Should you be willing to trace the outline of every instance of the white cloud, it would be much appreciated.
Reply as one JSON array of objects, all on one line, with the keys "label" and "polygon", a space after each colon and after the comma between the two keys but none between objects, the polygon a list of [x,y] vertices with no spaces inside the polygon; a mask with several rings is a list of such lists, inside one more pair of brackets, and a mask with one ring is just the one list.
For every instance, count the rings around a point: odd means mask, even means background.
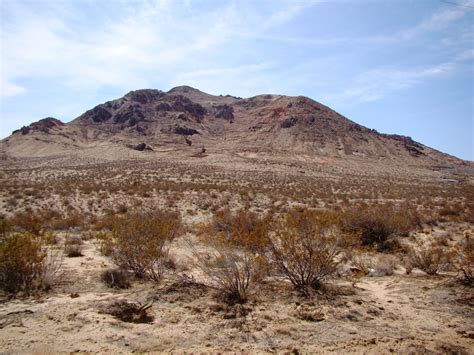
[{"label": "white cloud", "polygon": [[357,76],[353,81],[350,87],[339,94],[326,96],[326,99],[332,101],[345,101],[349,100],[359,102],[370,102],[380,100],[388,95],[401,90],[407,89],[419,84],[428,79],[439,77],[450,72],[455,67],[454,63],[443,63],[445,64],[436,65],[428,67],[415,69],[399,69],[387,68],[371,70],[365,72]]},{"label": "white cloud", "polygon": [[14,84],[4,80],[1,80],[0,87],[0,97],[5,98],[18,95],[21,94],[26,91],[24,87]]},{"label": "white cloud", "polygon": [[[199,13],[192,9],[172,1],[140,1],[114,17],[104,13],[99,4],[87,3],[92,9],[91,18],[78,7],[81,3],[53,2],[42,8],[32,8],[30,3],[9,3],[9,12],[1,26],[2,56],[2,81],[9,84],[2,90],[10,96],[24,92],[17,82],[22,78],[46,80],[54,77],[74,89],[90,89],[112,86],[125,89],[147,86],[153,82],[152,73],[158,76],[177,71],[180,67],[195,67],[198,63],[197,56],[209,56],[212,50],[239,37],[241,32],[252,28],[253,32],[265,31],[290,20],[308,4],[295,5],[288,3],[278,6],[268,14],[258,14],[249,19],[241,8],[230,2]],[[203,61],[201,67],[214,64]]]}]

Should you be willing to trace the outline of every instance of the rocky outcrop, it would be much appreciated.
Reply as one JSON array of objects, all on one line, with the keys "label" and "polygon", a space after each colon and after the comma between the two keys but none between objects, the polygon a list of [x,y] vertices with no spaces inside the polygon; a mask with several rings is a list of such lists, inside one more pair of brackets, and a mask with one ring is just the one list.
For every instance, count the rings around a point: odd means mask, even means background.
[{"label": "rocky outcrop", "polygon": [[187,136],[196,134],[200,134],[199,133],[196,129],[186,127],[178,126],[174,128],[174,133]]},{"label": "rocky outcrop", "polygon": [[234,119],[234,115],[233,113],[234,111],[232,106],[225,104],[223,105],[219,105],[215,107],[215,117],[217,118],[221,118],[226,120],[231,121]]},{"label": "rocky outcrop", "polygon": [[58,128],[65,126],[63,122],[55,118],[51,117],[47,117],[31,124],[28,126],[24,126],[18,130],[13,131],[12,134],[21,133],[19,134],[25,135],[35,131],[39,132],[48,133],[53,129]]}]

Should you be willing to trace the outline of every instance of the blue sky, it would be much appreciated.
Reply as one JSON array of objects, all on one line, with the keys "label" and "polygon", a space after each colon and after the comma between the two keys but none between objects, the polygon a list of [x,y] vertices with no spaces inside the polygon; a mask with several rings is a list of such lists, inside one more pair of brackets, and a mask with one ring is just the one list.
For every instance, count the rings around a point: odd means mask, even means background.
[{"label": "blue sky", "polygon": [[0,83],[0,138],[6,137],[13,130],[44,117],[52,116],[67,122],[99,103],[122,96],[130,90],[142,88],[168,89],[180,85],[189,85],[214,94],[228,94],[245,97],[266,93],[308,96],[334,109],[352,120],[381,132],[407,135],[424,144],[465,159],[474,160],[473,136],[474,74],[474,0],[423,0],[239,1],[150,1],[131,1],[1,0]]}]

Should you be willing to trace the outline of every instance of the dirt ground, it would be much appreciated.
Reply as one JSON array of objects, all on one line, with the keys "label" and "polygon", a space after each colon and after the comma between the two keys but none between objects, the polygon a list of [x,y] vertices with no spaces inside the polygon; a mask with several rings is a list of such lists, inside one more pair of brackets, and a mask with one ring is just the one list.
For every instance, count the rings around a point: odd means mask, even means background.
[{"label": "dirt ground", "polygon": [[[385,203],[409,207],[428,219],[441,216],[402,240],[407,241],[440,239],[448,249],[467,235],[474,236],[474,217],[470,216],[474,193],[472,177],[457,176],[458,182],[446,182],[445,172],[426,170],[393,164],[380,167],[377,163],[317,161],[290,159],[256,158],[250,153],[239,155],[211,154],[207,160],[186,157],[166,157],[149,161],[142,159],[112,162],[95,161],[83,158],[73,161],[60,158],[0,162],[0,215],[11,217],[36,213],[45,219],[45,228],[64,237],[65,233],[80,235],[84,241],[83,256],[65,259],[51,291],[36,297],[8,299],[0,296],[0,353],[106,353],[115,354],[137,352],[353,353],[362,354],[469,354],[474,353],[474,291],[456,281],[453,272],[430,277],[417,270],[407,276],[399,259],[393,276],[365,276],[356,281],[339,276],[329,281],[323,290],[305,298],[283,280],[269,278],[259,285],[246,304],[230,306],[223,303],[218,293],[188,260],[193,255],[188,238],[195,238],[198,223],[210,221],[215,212],[225,207],[235,211],[241,208],[259,214],[283,215],[293,208],[339,209],[351,206],[360,209]],[[99,230],[97,225],[104,216],[124,216],[131,211],[150,211],[156,208],[179,213],[187,233],[173,242],[170,252],[178,267],[160,283],[133,280],[131,288],[123,290],[110,289],[101,280],[101,272],[113,266],[111,259],[100,253],[97,240],[89,236]],[[151,320],[142,323],[126,322],[110,314],[110,308],[119,301],[127,301],[139,308],[143,306]]]},{"label": "dirt ground", "polygon": [[[54,291],[39,298],[11,300],[0,304],[0,348],[6,353],[96,352],[103,353],[156,352],[279,352],[355,353],[374,354],[386,353],[415,354],[432,353],[469,354],[474,350],[473,291],[453,282],[449,275],[428,277],[420,273],[405,275],[399,271],[393,276],[363,278],[353,287],[349,282],[338,280],[331,281],[323,292],[307,297],[301,296],[282,281],[267,281],[246,305],[228,306],[218,301],[217,291],[200,283],[198,275],[193,283],[179,275],[193,276],[194,270],[181,271],[159,284],[135,281],[130,289],[118,291],[108,289],[100,280],[100,273],[111,265],[109,260],[98,252],[95,242],[87,240],[82,257],[63,259],[62,275],[58,275]],[[153,304],[148,312],[154,319],[148,323],[126,323],[100,310],[117,300],[125,300],[139,304]],[[178,240],[172,250],[178,261],[186,256],[186,243]]]}]

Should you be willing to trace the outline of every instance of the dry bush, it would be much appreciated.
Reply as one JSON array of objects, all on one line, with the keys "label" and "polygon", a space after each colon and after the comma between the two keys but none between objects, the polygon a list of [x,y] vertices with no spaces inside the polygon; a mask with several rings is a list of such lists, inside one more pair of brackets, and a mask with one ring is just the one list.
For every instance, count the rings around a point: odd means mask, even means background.
[{"label": "dry bush", "polygon": [[352,266],[351,270],[353,274],[357,274],[359,277],[368,275],[370,271],[373,267],[373,261],[371,257],[369,256],[358,253],[356,254],[352,254],[350,258],[350,262]]},{"label": "dry bush", "polygon": [[438,245],[435,245],[419,243],[418,245],[409,249],[408,270],[411,268],[417,268],[429,275],[435,275],[439,273],[439,272],[448,268],[451,262],[451,256],[449,252],[445,251],[445,248]]},{"label": "dry bush", "polygon": [[73,228],[83,228],[84,226],[84,222],[85,218],[84,216],[77,213],[73,213],[66,216],[62,216],[62,215],[54,218],[50,220],[49,225],[52,229],[59,230],[67,230]]},{"label": "dry bush", "polygon": [[79,236],[66,236],[65,241],[64,248],[64,252],[66,256],[71,257],[79,257],[83,256],[83,242],[81,237]]},{"label": "dry bush", "polygon": [[93,229],[97,231],[107,230],[111,231],[113,227],[115,221],[117,217],[116,218],[112,211],[108,211],[110,212],[98,218],[97,219],[93,225]]},{"label": "dry bush", "polygon": [[45,261],[47,254],[42,245],[42,240],[29,233],[17,233],[9,234],[0,240],[0,288],[9,293],[16,293],[23,290],[27,294],[42,287],[42,280],[45,270]]},{"label": "dry bush", "polygon": [[271,222],[269,216],[260,217],[249,211],[242,209],[232,213],[228,208],[217,211],[214,215],[211,223],[207,231],[212,235],[217,236],[230,244],[240,248],[244,248],[262,252],[268,244],[268,235]]},{"label": "dry bush", "polygon": [[60,239],[58,236],[50,231],[46,231],[42,233],[40,237],[42,238],[46,245],[52,245],[50,246],[56,245],[59,243]]},{"label": "dry bush", "polygon": [[457,246],[457,249],[453,259],[453,264],[457,271],[460,279],[464,284],[472,286],[474,283],[474,239],[468,235],[466,235],[464,240]]},{"label": "dry bush", "polygon": [[108,269],[101,273],[101,279],[107,286],[111,288],[122,289],[126,289],[130,287],[130,283],[127,271],[119,268],[113,269]]},{"label": "dry bush", "polygon": [[41,278],[41,284],[43,289],[47,290],[51,289],[62,267],[64,255],[61,249],[56,247],[50,247],[48,249],[46,257],[43,261],[43,272]]},{"label": "dry bush", "polygon": [[298,289],[307,292],[309,288],[313,288],[317,289],[321,287],[322,283],[336,272],[339,261],[336,260],[340,252],[339,240],[336,236],[334,228],[327,228],[320,225],[318,220],[311,217],[311,214],[294,212],[287,215],[286,219],[280,224],[270,242],[270,250],[271,260],[277,271],[285,277]]},{"label": "dry bush", "polygon": [[267,270],[265,258],[246,247],[238,247],[230,245],[221,239],[212,237],[207,240],[207,251],[198,252],[194,250],[194,256],[197,261],[197,265],[204,274],[210,279],[214,286],[220,291],[224,301],[229,304],[244,303],[247,301],[249,293],[252,289],[265,275]]},{"label": "dry bush", "polygon": [[23,231],[31,233],[35,235],[40,235],[43,228],[43,222],[42,218],[38,214],[31,212],[21,212],[16,214],[12,217],[10,221],[12,225],[18,227]]},{"label": "dry bush", "polygon": [[11,229],[11,226],[7,219],[6,219],[2,217],[0,219],[0,240],[6,237],[9,232],[10,234]]},{"label": "dry bush", "polygon": [[166,263],[168,259],[169,250],[168,248],[169,244],[178,234],[181,228],[180,217],[173,213],[157,211],[152,213],[137,213],[129,215],[125,217],[115,219],[112,231],[112,243],[111,247],[113,251],[111,255],[114,261],[121,267],[132,270],[137,277],[159,281],[166,270]]},{"label": "dry bush", "polygon": [[114,250],[114,245],[113,234],[111,233],[100,232],[95,235],[98,245],[98,249],[101,253],[102,255],[107,256],[111,256]]},{"label": "dry bush", "polygon": [[346,233],[357,236],[362,246],[371,247],[375,247],[379,251],[391,251],[401,248],[396,238],[398,236],[404,236],[408,235],[409,231],[417,228],[420,224],[420,220],[415,210],[405,209],[397,209],[389,205],[362,209],[350,209],[342,213],[341,218],[341,229]]},{"label": "dry bush", "polygon": [[373,266],[374,273],[373,271],[374,276],[390,276],[394,274],[394,271],[397,265],[397,258],[391,255],[379,255]]}]

